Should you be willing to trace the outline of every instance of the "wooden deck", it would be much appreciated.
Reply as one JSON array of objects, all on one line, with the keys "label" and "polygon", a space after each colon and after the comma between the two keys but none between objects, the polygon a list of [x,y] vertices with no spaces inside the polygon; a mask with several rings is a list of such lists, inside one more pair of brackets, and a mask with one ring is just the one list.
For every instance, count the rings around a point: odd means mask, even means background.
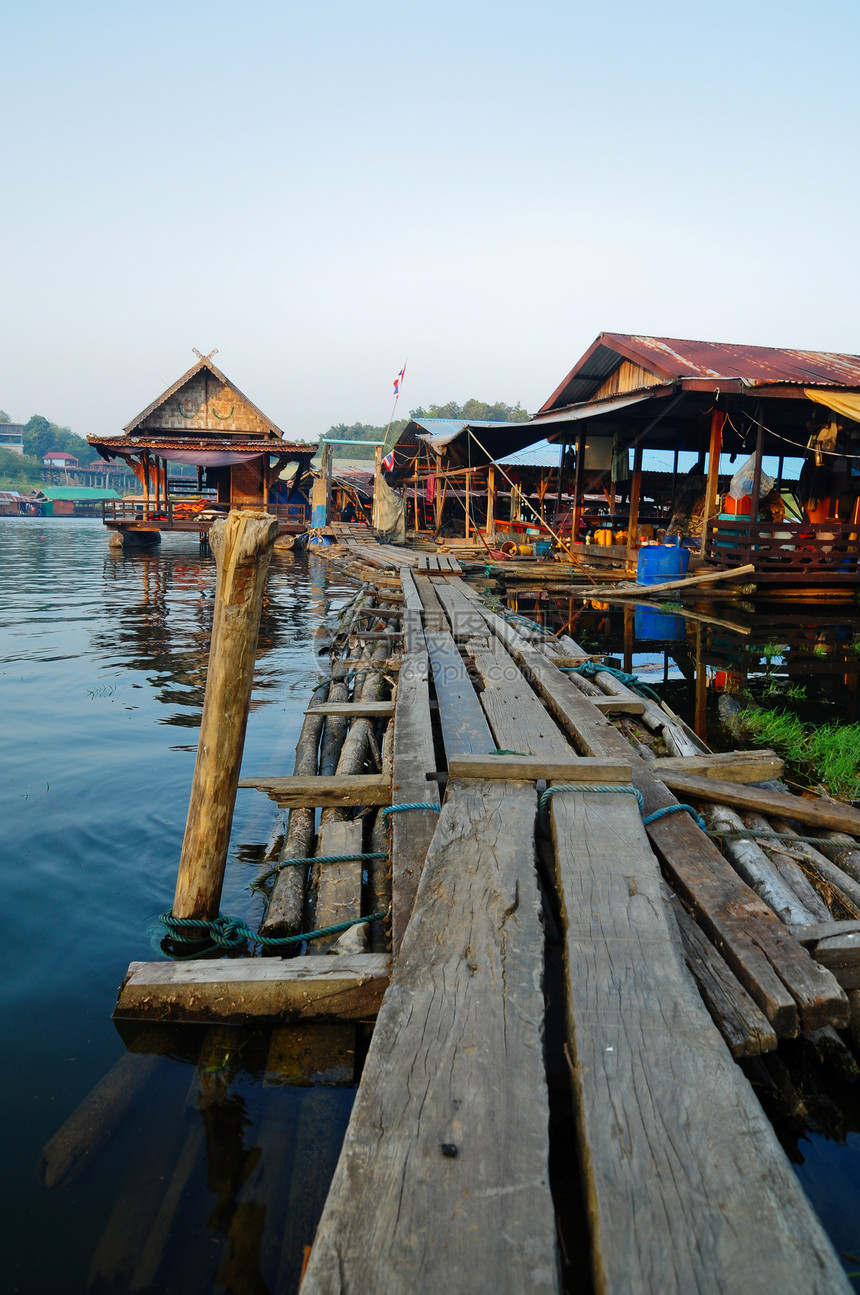
[{"label": "wooden deck", "polygon": [[[709,758],[654,704],[567,672],[587,655],[571,640],[553,640],[490,611],[451,560],[351,537],[341,546],[364,582],[332,645],[332,677],[305,714],[314,757],[290,777],[266,769],[243,781],[292,809],[288,853],[313,853],[315,809],[323,809],[316,855],[388,851],[387,864],[339,862],[279,873],[270,911],[304,913],[304,932],[388,909],[391,917],[326,937],[296,958],[133,964],[117,1005],[120,1015],[213,1020],[237,1013],[267,1021],[377,1019],[346,1136],[301,1287],[303,1294],[562,1291],[556,1203],[550,1185],[550,1097],[544,1031],[547,994],[565,998],[565,1038],[589,1238],[567,1263],[590,1267],[597,1292],[822,1295],[851,1287],[736,1057],[762,1057],[802,1031],[843,1029],[850,1019],[847,994],[827,962],[850,980],[856,923],[789,928],[687,812],[672,812],[644,825],[643,814],[677,807],[676,797],[741,797],[750,775],[744,756]],[[676,757],[662,764],[631,744],[607,713],[619,709],[676,732]],[[558,931],[565,959],[560,984],[547,978],[546,931]],[[753,778],[778,777],[779,761],[754,758]]]}]

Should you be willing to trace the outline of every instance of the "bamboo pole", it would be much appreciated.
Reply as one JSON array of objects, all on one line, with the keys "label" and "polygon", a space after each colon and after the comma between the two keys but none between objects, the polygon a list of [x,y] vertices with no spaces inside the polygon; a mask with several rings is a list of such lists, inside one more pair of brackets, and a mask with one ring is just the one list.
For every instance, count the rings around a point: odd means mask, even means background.
[{"label": "bamboo pole", "polygon": [[720,456],[722,447],[722,434],[725,417],[723,413],[715,409],[712,414],[710,436],[707,480],[702,521],[702,534],[699,554],[704,557],[707,549],[708,531],[708,523],[715,507],[717,494]]},{"label": "bamboo pole", "polygon": [[278,533],[278,519],[260,510],[232,511],[226,519],[215,523],[210,534],[218,571],[208,673],[195,769],[173,907],[175,918],[214,919],[219,909],[250,699],[263,593],[274,539]]}]

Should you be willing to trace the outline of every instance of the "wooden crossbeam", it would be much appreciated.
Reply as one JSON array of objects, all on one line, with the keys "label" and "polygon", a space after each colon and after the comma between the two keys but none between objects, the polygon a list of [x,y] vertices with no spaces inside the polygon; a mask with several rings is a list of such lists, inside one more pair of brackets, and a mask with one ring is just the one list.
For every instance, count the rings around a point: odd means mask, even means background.
[{"label": "wooden crossbeam", "polygon": [[388,805],[391,801],[390,780],[383,774],[365,775],[341,775],[298,777],[249,778],[240,780],[239,787],[263,791],[281,807],[340,807],[352,805],[367,806]]},{"label": "wooden crossbeam", "polygon": [[541,780],[553,780],[558,782],[624,784],[630,783],[633,769],[629,762],[575,756],[551,759],[545,757],[510,754],[489,755],[464,754],[448,758],[448,778],[474,779]]},{"label": "wooden crossbeam", "polygon": [[384,717],[391,716],[394,712],[394,701],[377,701],[375,702],[341,702],[324,703],[307,708],[304,713],[309,714],[331,716],[345,716],[351,719]]}]

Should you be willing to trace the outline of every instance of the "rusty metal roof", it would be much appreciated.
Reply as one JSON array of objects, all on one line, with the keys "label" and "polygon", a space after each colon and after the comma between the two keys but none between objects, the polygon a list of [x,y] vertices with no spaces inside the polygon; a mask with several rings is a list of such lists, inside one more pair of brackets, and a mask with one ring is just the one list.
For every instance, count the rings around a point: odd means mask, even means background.
[{"label": "rusty metal roof", "polygon": [[786,384],[791,385],[860,388],[860,355],[622,334],[605,332],[600,335],[537,413],[543,413],[588,401],[626,359],[655,375],[654,387],[684,381],[731,382],[742,387],[758,388]]}]

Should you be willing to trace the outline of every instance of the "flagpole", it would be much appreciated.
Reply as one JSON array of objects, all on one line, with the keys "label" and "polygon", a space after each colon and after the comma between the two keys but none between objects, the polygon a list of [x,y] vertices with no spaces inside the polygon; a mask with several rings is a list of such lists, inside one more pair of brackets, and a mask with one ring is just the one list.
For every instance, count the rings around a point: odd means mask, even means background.
[{"label": "flagpole", "polygon": [[[387,443],[388,437],[394,418],[400,393],[399,384],[395,394],[392,410],[385,432],[383,439],[383,450],[387,449]],[[399,379],[405,374],[405,370],[408,364],[408,357],[400,372]]]}]

